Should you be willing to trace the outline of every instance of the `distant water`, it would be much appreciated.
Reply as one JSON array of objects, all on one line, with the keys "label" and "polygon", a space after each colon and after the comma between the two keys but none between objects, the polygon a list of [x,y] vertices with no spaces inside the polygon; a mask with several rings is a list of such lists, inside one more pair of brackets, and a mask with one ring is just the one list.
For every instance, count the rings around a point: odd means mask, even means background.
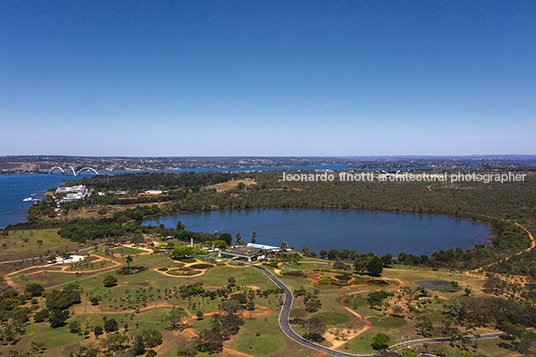
[{"label": "distant water", "polygon": [[256,242],[260,244],[279,246],[283,240],[300,252],[304,245],[317,254],[323,249],[353,250],[359,252],[372,252],[383,255],[390,252],[394,255],[403,252],[419,255],[424,254],[430,255],[436,250],[460,247],[466,249],[477,243],[484,243],[490,232],[486,226],[445,217],[394,213],[328,210],[267,209],[262,210],[218,211],[203,213],[182,214],[144,221],[144,225],[156,225],[163,224],[167,227],[175,227],[179,220],[186,225],[186,230],[200,232],[227,232],[231,234],[234,242],[237,231],[245,242],[251,242],[251,232],[257,232]]},{"label": "distant water", "polygon": [[[56,173],[51,175],[45,174],[0,175],[0,228],[13,224],[24,222],[27,218],[27,209],[31,206],[32,202],[23,202],[22,200],[35,193],[35,198],[42,198],[47,189],[61,185],[62,180],[77,180],[94,175],[88,172],[84,172],[81,176],[63,175]],[[349,170],[349,167],[355,167],[355,165],[337,164],[330,164],[326,165],[299,166],[287,167],[249,167],[219,168],[196,168],[176,170],[156,171],[150,172],[217,172],[240,171],[271,171],[294,170],[331,170],[336,171]],[[129,172],[101,172],[105,174],[136,173],[129,170]],[[367,169],[363,171],[377,171],[381,169]],[[403,170],[415,170],[420,168],[407,168]],[[11,212],[7,216],[5,212]]]},{"label": "distant water", "polygon": [[[27,217],[27,210],[34,203],[22,201],[25,198],[32,197],[31,194],[37,194],[32,198],[42,199],[47,189],[61,185],[63,179],[70,180],[88,177],[88,175],[75,176],[66,176],[59,174],[25,174],[21,175],[0,175],[0,227],[4,227],[10,224],[14,224],[24,222]],[[11,213],[6,215],[7,211]]]},{"label": "distant water", "polygon": [[[0,175],[0,228],[13,224],[24,222],[27,218],[27,210],[33,203],[21,201],[35,193],[34,198],[42,199],[47,189],[61,185],[64,180],[77,180],[94,176],[93,174],[85,172],[79,176],[65,175],[57,173],[51,175],[47,174]],[[318,169],[329,170],[345,170],[349,165],[340,165],[325,165],[290,167],[265,167],[215,168],[198,168],[178,170],[169,170],[165,172],[215,172],[238,171],[259,171],[282,170],[314,170]],[[105,174],[135,173],[131,171],[129,172],[101,172]],[[6,215],[7,211],[11,213]]]}]

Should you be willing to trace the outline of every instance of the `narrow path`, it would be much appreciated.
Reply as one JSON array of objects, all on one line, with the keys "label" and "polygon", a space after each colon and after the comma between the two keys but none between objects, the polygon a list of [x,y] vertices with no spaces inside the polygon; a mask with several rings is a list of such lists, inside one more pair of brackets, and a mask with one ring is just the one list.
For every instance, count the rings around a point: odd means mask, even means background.
[{"label": "narrow path", "polygon": [[291,327],[289,321],[289,316],[293,301],[293,295],[289,288],[272,273],[264,267],[251,264],[246,264],[257,269],[258,269],[262,272],[280,288],[284,290],[284,300],[279,317],[279,324],[281,329],[290,339],[303,346],[332,356],[339,357],[368,356],[373,356],[370,354],[358,355],[335,350],[312,342],[295,333]]},{"label": "narrow path", "polygon": [[475,273],[486,267],[492,266],[492,265],[503,262],[508,260],[514,256],[527,252],[535,248],[536,246],[536,241],[530,231],[520,224],[516,222],[514,224],[518,226],[526,231],[531,241],[531,246],[528,248],[524,250],[511,255],[500,260],[499,261],[488,264],[473,270],[469,271],[469,273]]},{"label": "narrow path", "polygon": [[[284,289],[285,298],[279,316],[279,324],[281,329],[290,339],[303,346],[321,352],[318,356],[322,356],[322,354],[338,357],[374,356],[374,354],[354,354],[340,351],[325,347],[317,344],[305,339],[294,332],[289,323],[289,315],[293,300],[293,295],[289,288],[272,273],[264,267],[246,263],[247,265],[258,269],[262,272],[280,288]],[[450,338],[429,338],[427,339],[420,339],[393,345],[388,348],[391,349],[400,346],[412,346],[427,343],[437,343],[450,342]],[[505,334],[501,332],[482,334],[480,339],[485,339],[498,338]],[[472,339],[476,339],[473,335],[468,335]]]}]

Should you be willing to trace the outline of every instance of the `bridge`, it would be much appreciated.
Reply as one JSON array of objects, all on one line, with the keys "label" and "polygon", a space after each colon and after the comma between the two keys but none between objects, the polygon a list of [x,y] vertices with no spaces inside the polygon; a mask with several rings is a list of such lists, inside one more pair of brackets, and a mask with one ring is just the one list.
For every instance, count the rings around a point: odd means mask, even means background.
[{"label": "bridge", "polygon": [[74,176],[78,176],[83,171],[89,171],[94,173],[97,175],[99,175],[98,171],[90,167],[84,167],[77,171],[76,171],[74,167],[70,166],[68,167],[66,171],[61,167],[59,166],[54,166],[49,170],[48,174],[52,174],[55,170],[60,171],[63,175],[67,175],[69,173],[68,172],[72,171],[73,175]]}]

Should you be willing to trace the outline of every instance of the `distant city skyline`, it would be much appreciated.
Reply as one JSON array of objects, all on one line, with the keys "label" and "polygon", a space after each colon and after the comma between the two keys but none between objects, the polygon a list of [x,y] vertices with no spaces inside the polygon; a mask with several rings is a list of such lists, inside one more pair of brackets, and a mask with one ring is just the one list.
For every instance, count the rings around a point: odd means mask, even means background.
[{"label": "distant city skyline", "polygon": [[361,1],[357,2],[317,1],[75,1],[27,1],[0,1],[0,117],[2,132],[0,155],[60,155],[141,157],[204,156],[365,156],[530,155],[536,153],[536,22],[536,1]]}]

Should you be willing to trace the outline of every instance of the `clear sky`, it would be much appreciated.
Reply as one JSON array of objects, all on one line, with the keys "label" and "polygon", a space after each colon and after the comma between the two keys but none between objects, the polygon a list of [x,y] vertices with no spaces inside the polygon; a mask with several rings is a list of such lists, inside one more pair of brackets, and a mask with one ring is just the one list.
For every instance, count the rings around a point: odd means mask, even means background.
[{"label": "clear sky", "polygon": [[195,1],[0,0],[0,155],[41,154],[104,156],[161,156],[216,155],[303,156],[536,154],[536,1],[334,1],[237,1]]}]

